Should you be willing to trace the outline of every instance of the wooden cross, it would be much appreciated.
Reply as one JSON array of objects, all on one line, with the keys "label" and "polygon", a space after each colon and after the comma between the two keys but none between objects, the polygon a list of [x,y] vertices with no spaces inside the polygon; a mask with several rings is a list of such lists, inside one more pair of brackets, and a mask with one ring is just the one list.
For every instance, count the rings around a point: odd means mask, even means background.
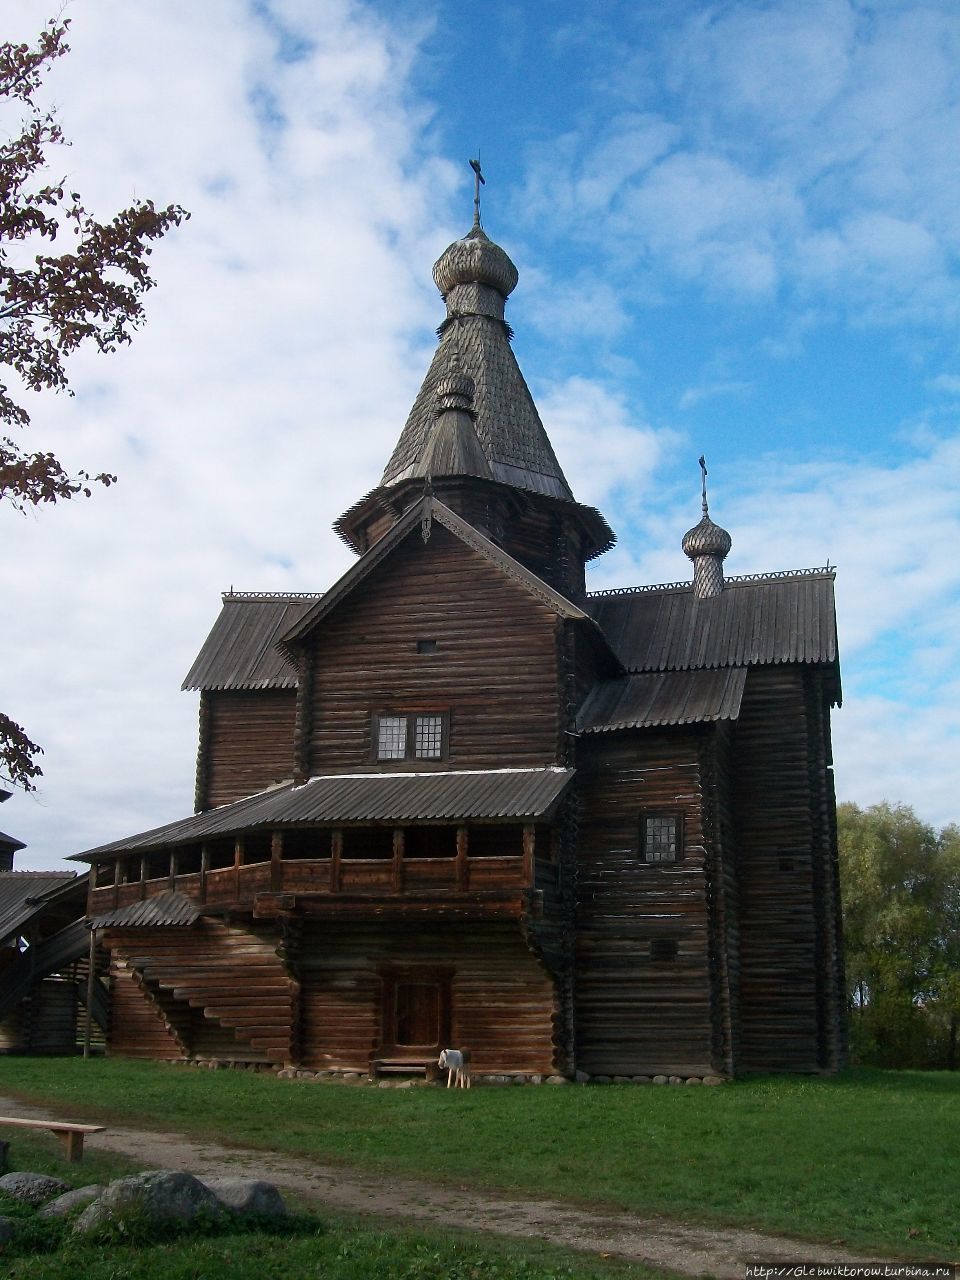
[{"label": "wooden cross", "polygon": [[476,225],[480,226],[480,188],[481,184],[485,185],[485,180],[482,174],[480,161],[478,157],[476,160],[472,159],[469,162],[475,174],[475,196],[474,200],[475,216],[474,220]]},{"label": "wooden cross", "polygon": [[708,512],[706,485],[707,469],[705,461],[705,456],[701,455],[699,459],[699,464],[702,474],[702,509],[705,516]]}]

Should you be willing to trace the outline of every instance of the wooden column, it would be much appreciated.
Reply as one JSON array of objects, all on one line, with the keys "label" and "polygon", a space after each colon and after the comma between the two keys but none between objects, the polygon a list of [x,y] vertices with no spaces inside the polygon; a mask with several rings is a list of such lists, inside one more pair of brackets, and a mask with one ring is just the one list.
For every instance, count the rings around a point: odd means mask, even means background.
[{"label": "wooden column", "polygon": [[330,892],[335,894],[341,892],[342,870],[341,864],[343,843],[343,834],[342,829],[336,828],[332,831],[331,839],[330,888]]},{"label": "wooden column", "polygon": [[456,857],[455,864],[457,889],[462,892],[466,892],[469,888],[469,873],[468,854],[469,850],[468,831],[467,826],[458,826],[456,836]]},{"label": "wooden column", "polygon": [[121,858],[116,858],[114,864],[114,880],[113,907],[116,909],[119,905],[119,890],[122,862]]},{"label": "wooden column", "polygon": [[535,880],[535,826],[527,823],[523,828],[523,866],[522,873],[524,886],[532,888]]},{"label": "wooden column", "polygon": [[202,905],[206,902],[207,886],[207,878],[210,868],[210,850],[208,844],[205,842],[201,844],[201,861],[200,874],[199,901]]},{"label": "wooden column", "polygon": [[96,945],[96,930],[91,927],[90,932],[88,955],[88,967],[85,1016],[84,1025],[83,1056],[87,1060],[90,1056],[92,1032],[92,1007],[96,982],[95,967]]},{"label": "wooden column", "polygon": [[178,862],[177,849],[172,849],[170,855],[169,864],[168,887],[171,891],[175,890]]},{"label": "wooden column", "polygon": [[140,898],[142,902],[146,897],[146,885],[148,865],[148,859],[147,855],[142,855],[140,861]]},{"label": "wooden column", "polygon": [[402,893],[404,886],[404,828],[394,828],[393,833],[392,876],[392,885],[394,893]]},{"label": "wooden column", "polygon": [[235,884],[235,899],[239,901],[241,888],[241,868],[244,862],[244,842],[243,837],[237,837],[235,841],[234,862]]},{"label": "wooden column", "polygon": [[271,836],[271,850],[270,887],[272,892],[278,892],[282,889],[283,869],[282,859],[283,853],[283,830],[274,830]]}]

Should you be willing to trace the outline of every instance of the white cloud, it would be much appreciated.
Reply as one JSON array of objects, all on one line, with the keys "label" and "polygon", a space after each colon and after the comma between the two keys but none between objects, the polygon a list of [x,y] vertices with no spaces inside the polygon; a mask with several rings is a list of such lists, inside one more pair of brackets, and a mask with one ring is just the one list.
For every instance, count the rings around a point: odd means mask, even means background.
[{"label": "white cloud", "polygon": [[[4,708],[45,745],[45,778],[39,799],[18,796],[4,808],[5,825],[29,844],[22,865],[49,865],[70,852],[191,810],[197,697],[176,692],[218,609],[223,588],[323,589],[351,559],[330,529],[332,518],[374,484],[415,393],[440,305],[426,266],[443,242],[442,217],[454,170],[427,150],[422,131],[430,114],[407,87],[416,33],[397,32],[355,4],[285,5],[281,12],[297,61],[279,59],[277,25],[223,3],[144,6],[101,0],[74,13],[71,51],[49,84],[70,139],[71,180],[98,212],[107,215],[137,194],[183,202],[194,216],[154,253],[157,288],[147,299],[148,322],[130,348],[106,359],[84,353],[70,365],[77,397],[32,400],[31,442],[58,451],[69,466],[117,471],[121,483],[89,501],[25,517],[2,510],[4,554],[0,570],[6,615],[17,619],[17,641],[6,663]],[[256,87],[268,82],[281,128],[266,131]],[[26,37],[48,16],[37,1],[19,19]]]}]

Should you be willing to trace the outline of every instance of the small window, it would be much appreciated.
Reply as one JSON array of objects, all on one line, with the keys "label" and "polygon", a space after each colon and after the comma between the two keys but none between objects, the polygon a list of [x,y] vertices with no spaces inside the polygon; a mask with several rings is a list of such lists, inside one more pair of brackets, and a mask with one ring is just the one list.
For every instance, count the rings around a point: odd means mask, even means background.
[{"label": "small window", "polygon": [[428,638],[417,640],[417,654],[428,655],[436,654],[438,650],[438,643],[436,639]]},{"label": "small window", "polygon": [[440,713],[415,716],[414,741],[414,754],[417,759],[440,759],[442,754],[443,732],[443,717]]},{"label": "small window", "polygon": [[385,716],[381,715],[378,722],[378,747],[377,754],[379,760],[405,759],[407,751],[407,716]]},{"label": "small window", "polygon": [[678,942],[673,938],[659,937],[650,940],[649,947],[649,955],[651,960],[655,962],[668,962],[676,959],[678,955]]},{"label": "small window", "polygon": [[447,753],[447,712],[433,712],[429,713],[381,714],[375,717],[376,761],[404,760],[408,759],[428,761],[444,759]]},{"label": "small window", "polygon": [[674,863],[682,857],[682,826],[680,814],[656,813],[647,813],[641,817],[641,858],[646,863]]}]

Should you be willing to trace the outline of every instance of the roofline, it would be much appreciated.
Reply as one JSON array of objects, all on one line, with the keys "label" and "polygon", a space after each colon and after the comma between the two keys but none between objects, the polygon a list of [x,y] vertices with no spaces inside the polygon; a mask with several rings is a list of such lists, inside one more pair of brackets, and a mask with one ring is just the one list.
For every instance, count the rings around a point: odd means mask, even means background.
[{"label": "roofline", "polygon": [[[770,581],[799,580],[822,578],[832,580],[836,580],[836,566],[827,566],[793,570],[772,571],[764,573],[729,576],[724,575],[724,589],[731,586],[748,585]],[[695,583],[691,580],[640,586],[613,588],[587,593],[587,598],[592,599],[653,593],[690,591]]]},{"label": "roofline", "polygon": [[[488,485],[525,498],[534,497],[555,507],[574,512],[593,539],[595,546],[586,557],[587,562],[597,558],[617,545],[617,536],[599,509],[580,502],[574,496],[567,497],[552,495],[517,484],[513,484],[493,476],[487,477],[469,475],[433,476],[437,483],[467,482]],[[395,512],[399,510],[399,497],[405,489],[423,482],[423,477],[408,476],[391,481],[387,484],[381,483],[366,493],[336,519],[332,527],[343,542],[356,553],[360,549],[351,536],[348,526],[354,524],[358,518],[376,507],[378,501],[385,507]],[[590,525],[595,525],[596,529],[591,532]]]},{"label": "roofline", "polygon": [[421,523],[426,530],[434,519],[461,541],[497,566],[509,577],[562,617],[579,620],[592,621],[586,613],[543,581],[429,493],[425,493],[371,548],[355,562],[312,608],[308,610],[276,643],[291,659],[295,654],[295,646],[313,626],[329,613]]}]

